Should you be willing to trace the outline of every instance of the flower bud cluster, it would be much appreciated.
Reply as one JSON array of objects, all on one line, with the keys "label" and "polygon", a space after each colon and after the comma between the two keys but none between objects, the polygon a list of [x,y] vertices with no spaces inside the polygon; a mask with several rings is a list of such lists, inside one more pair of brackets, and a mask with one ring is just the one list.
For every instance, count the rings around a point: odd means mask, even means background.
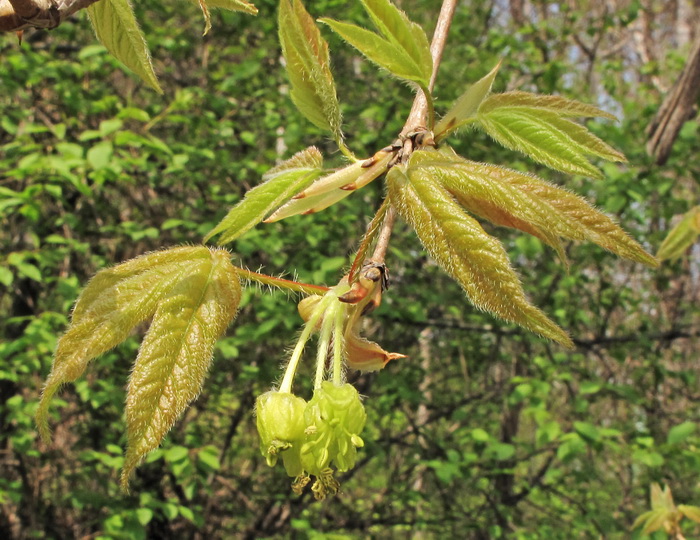
[{"label": "flower bud cluster", "polygon": [[258,397],[256,405],[257,426],[261,441],[260,450],[271,467],[281,458],[288,475],[296,478],[292,488],[299,493],[313,476],[317,478],[312,488],[316,499],[323,499],[326,495],[337,493],[339,485],[333,477],[334,468],[342,472],[352,468],[356,461],[356,449],[365,445],[360,435],[366,420],[366,414],[357,391],[351,384],[337,385],[330,381],[325,381],[315,391],[311,400],[307,402],[303,399],[290,393],[271,391]]}]

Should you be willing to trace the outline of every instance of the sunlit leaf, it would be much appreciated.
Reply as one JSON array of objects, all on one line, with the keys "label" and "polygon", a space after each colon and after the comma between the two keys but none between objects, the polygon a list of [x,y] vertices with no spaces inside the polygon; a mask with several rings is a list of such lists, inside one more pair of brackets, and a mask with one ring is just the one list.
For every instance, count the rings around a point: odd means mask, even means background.
[{"label": "sunlit leaf", "polygon": [[466,208],[498,225],[513,227],[535,235],[556,249],[558,248],[557,236],[579,241],[591,241],[622,257],[656,267],[658,262],[606,215],[600,212],[579,196],[531,175],[496,166],[469,161],[447,151],[436,152],[415,152],[411,163],[417,167],[426,169],[441,181]]},{"label": "sunlit leaf", "polygon": [[47,379],[36,415],[39,431],[44,439],[49,439],[48,410],[52,396],[65,383],[74,381],[81,376],[90,361],[124,341],[131,333],[135,326],[153,316],[163,297],[182,280],[187,278],[193,265],[197,265],[212,259],[212,253],[227,253],[222,251],[214,252],[203,246],[192,247],[188,246],[153,252],[99,272],[88,284],[77,300],[69,328],[58,342],[50,375]]},{"label": "sunlit leaf", "polygon": [[552,209],[548,204],[509,184],[499,181],[491,169],[503,170],[492,166],[465,160],[455,154],[451,157],[444,151],[420,151],[414,153],[411,163],[412,167],[423,169],[443,184],[453,197],[468,211],[499,226],[514,228],[535,236],[556,250],[563,263],[567,263],[563,247],[558,237],[562,235],[572,237],[577,230],[575,226],[568,226],[566,220],[562,220],[556,227],[552,217]]},{"label": "sunlit leaf", "polygon": [[311,147],[296,154],[291,158],[268,172],[263,178],[264,182],[247,192],[243,200],[230,210],[226,217],[204,238],[205,242],[217,234],[223,233],[217,242],[220,246],[238,238],[259,223],[274,210],[287,201],[294,195],[305,188],[322,173],[322,157],[317,148]]},{"label": "sunlit leaf", "polygon": [[362,0],[363,5],[380,33],[392,44],[401,48],[409,56],[419,69],[426,84],[429,80],[432,72],[433,63],[428,39],[423,29],[417,24],[411,21],[405,13],[396,7],[388,0]]},{"label": "sunlit leaf", "polygon": [[631,528],[631,529],[635,529],[642,525],[645,522],[653,515],[655,515],[656,510],[652,510],[643,513],[636,518]]},{"label": "sunlit leaf", "polygon": [[371,61],[399,78],[415,82],[424,87],[428,86],[429,73],[427,78],[420,66],[415,62],[403,48],[383,38],[375,33],[355,25],[325,18],[319,20],[328,25],[346,41]]},{"label": "sunlit leaf", "polygon": [[323,210],[340,201],[383,174],[392,155],[387,153],[369,167],[365,167],[363,161],[356,162],[320,179],[299,194],[292,200],[285,204],[264,221],[268,223],[277,221],[299,214],[312,214]]},{"label": "sunlit leaf", "polygon": [[689,519],[698,523],[700,523],[700,508],[696,506],[684,505],[678,505],[678,510],[685,516]]},{"label": "sunlit leaf", "polygon": [[663,509],[659,509],[651,512],[644,525],[642,532],[644,534],[648,534],[662,529],[667,521],[673,518],[673,513]]},{"label": "sunlit leaf", "polygon": [[595,156],[612,161],[626,161],[625,156],[589,132],[585,127],[564,118],[568,116],[611,116],[592,106],[552,96],[540,96],[518,92],[509,93],[492,95],[484,100],[479,107],[477,116],[479,124],[492,138],[507,148],[519,151],[551,168],[572,174],[579,174],[596,178],[602,178],[602,173],[588,161],[587,156]]},{"label": "sunlit leaf", "polygon": [[696,206],[686,213],[681,220],[673,227],[664,240],[658,251],[657,256],[660,260],[670,260],[675,259],[683,255],[688,248],[697,240],[700,233],[700,206]]},{"label": "sunlit leaf", "polygon": [[696,422],[686,421],[674,426],[670,429],[668,433],[667,440],[668,444],[677,444],[684,441],[686,439],[696,431],[697,427]]},{"label": "sunlit leaf", "polygon": [[592,105],[572,100],[559,96],[535,94],[517,91],[491,95],[480,108],[482,112],[488,112],[494,109],[503,108],[548,111],[563,117],[578,117],[583,118],[588,117],[592,118],[597,117],[615,120],[615,116]]},{"label": "sunlit leaf", "polygon": [[161,94],[162,90],[157,80],[151,61],[148,46],[135,18],[132,8],[128,0],[101,0],[85,8],[99,41],[106,47],[109,52],[150,86]]},{"label": "sunlit leaf", "polygon": [[127,486],[130,474],[146,454],[156,448],[172,426],[188,405],[200,392],[212,358],[215,344],[235,315],[241,298],[241,287],[236,273],[230,262],[230,255],[225,250],[213,250],[210,257],[189,264],[187,275],[178,281],[161,299],[150,327],[144,339],[130,377],[126,405],[126,413],[128,445],[121,480],[122,488]]},{"label": "sunlit leaf", "polygon": [[496,75],[500,67],[501,63],[500,61],[491,71],[478,81],[469,87],[455,102],[449,110],[434,128],[435,140],[439,141],[451,132],[456,130],[476,117],[477,110],[490,91]]},{"label": "sunlit leaf", "polygon": [[341,114],[337,98],[335,86],[331,72],[327,42],[322,37],[314,21],[305,9],[300,0],[281,0],[279,12],[279,35],[288,74],[292,86],[291,97],[294,103],[306,118],[319,128],[331,132],[337,140],[342,138],[341,127]]},{"label": "sunlit leaf", "polygon": [[528,301],[517,276],[511,267],[506,253],[500,242],[488,235],[476,221],[465,213],[444,187],[426,171],[410,167],[410,161],[409,166],[399,165],[392,168],[387,176],[390,196],[398,212],[416,231],[423,244],[436,262],[462,286],[470,300],[476,306],[571,348],[572,344],[567,334]]}]

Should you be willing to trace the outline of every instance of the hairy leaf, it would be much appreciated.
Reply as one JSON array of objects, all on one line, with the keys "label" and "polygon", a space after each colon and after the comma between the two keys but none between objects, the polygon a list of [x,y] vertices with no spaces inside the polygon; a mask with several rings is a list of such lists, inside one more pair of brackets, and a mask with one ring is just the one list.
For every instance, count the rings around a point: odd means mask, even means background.
[{"label": "hairy leaf", "polygon": [[684,505],[678,505],[678,510],[685,516],[689,519],[698,523],[700,523],[700,508],[696,506]]},{"label": "hairy leaf", "polygon": [[573,344],[565,332],[528,301],[517,276],[511,267],[506,253],[501,243],[487,234],[477,222],[463,211],[445,188],[427,171],[400,165],[392,168],[387,176],[390,197],[400,215],[412,225],[427,250],[440,266],[462,286],[470,300],[475,306],[558,342],[571,348]]},{"label": "hairy leaf", "polygon": [[610,218],[593,207],[582,198],[570,192],[530,175],[504,168],[470,161],[445,151],[422,151],[413,153],[409,166],[424,170],[440,181],[457,200],[473,213],[498,225],[516,228],[538,237],[558,251],[560,257],[564,257],[558,236],[578,241],[591,241],[622,257],[653,266],[659,263],[631,238]]},{"label": "hairy leaf", "polygon": [[615,116],[594,106],[559,96],[534,94],[520,91],[511,91],[490,96],[480,107],[481,111],[485,113],[498,108],[519,108],[527,110],[533,109],[551,112],[563,117],[598,117],[616,120]]},{"label": "hairy leaf", "polygon": [[390,42],[404,51],[414,62],[422,74],[423,81],[427,84],[431,76],[433,63],[428,39],[423,29],[417,24],[409,20],[405,13],[397,8],[388,0],[362,0],[363,5],[381,34]]},{"label": "hairy leaf", "polygon": [[650,512],[645,522],[642,532],[644,534],[648,534],[662,529],[665,523],[673,518],[673,513],[665,509],[658,509]]},{"label": "hairy leaf", "polygon": [[409,54],[406,50],[388,40],[381,37],[375,33],[355,25],[324,18],[319,20],[328,25],[346,41],[371,61],[399,78],[415,82],[422,87],[427,88],[430,74],[426,75],[423,70]]},{"label": "hairy leaf", "polygon": [[556,250],[563,262],[567,264],[566,257],[558,235],[571,236],[576,229],[567,225],[566,220],[561,220],[555,229],[549,205],[507,183],[501,182],[492,174],[493,166],[468,161],[454,154],[449,156],[445,151],[426,150],[413,153],[409,166],[424,170],[440,182],[460,204],[473,214],[500,226],[514,228],[535,236]]},{"label": "hairy leaf", "polygon": [[187,246],[150,253],[105,270],[100,271],[88,284],[77,300],[70,326],[64,335],[59,339],[50,375],[47,379],[36,415],[39,430],[44,440],[49,438],[48,419],[48,409],[52,397],[62,384],[73,381],[80,377],[90,361],[124,341],[130,334],[135,326],[153,315],[163,297],[181,280],[187,278],[192,266],[211,259],[214,252],[203,246],[191,247]]},{"label": "hairy leaf", "polygon": [[518,92],[509,93],[492,95],[482,102],[478,110],[477,118],[480,125],[493,139],[508,148],[522,152],[533,159],[554,169],[573,174],[580,174],[596,178],[602,178],[602,173],[588,161],[587,156],[595,156],[612,161],[626,161],[625,156],[589,132],[586,128],[567,119],[566,116],[611,116],[592,106],[552,96],[540,96]]},{"label": "hairy leaf", "polygon": [[450,133],[476,118],[476,114],[479,106],[490,92],[493,82],[502,62],[499,62],[489,73],[468,88],[466,92],[460,96],[441,120],[437,124],[434,130],[436,143]]},{"label": "hairy leaf", "polygon": [[98,39],[108,50],[115,57],[159,93],[163,93],[153,69],[147,44],[134,15],[133,10],[128,0],[102,0],[91,5],[86,8],[88,15]]},{"label": "hairy leaf", "polygon": [[205,242],[217,234],[223,233],[217,242],[220,246],[238,238],[259,223],[270,213],[306,187],[321,174],[322,156],[316,147],[310,147],[296,154],[291,158],[268,172],[263,178],[264,182],[247,192],[243,200],[233,207],[225,217],[205,238]]},{"label": "hairy leaf", "polygon": [[370,167],[364,167],[364,161],[356,162],[318,180],[307,189],[298,194],[295,198],[276,210],[265,222],[269,223],[300,214],[312,214],[323,210],[352,194],[356,190],[364,186],[384,173],[392,156],[390,153],[382,153],[381,157],[376,160]]},{"label": "hairy leaf", "polygon": [[296,106],[308,120],[321,129],[331,132],[336,139],[341,139],[341,114],[337,98],[335,85],[332,77],[327,43],[321,35],[314,21],[305,9],[300,0],[281,0],[279,12],[279,35],[288,75],[292,86],[291,97]]},{"label": "hairy leaf", "polygon": [[683,255],[688,248],[695,242],[700,234],[700,206],[696,206],[686,213],[680,221],[671,230],[658,250],[657,257],[661,260],[675,259]]},{"label": "hairy leaf", "polygon": [[142,344],[129,380],[126,408],[128,446],[121,478],[121,487],[126,488],[131,473],[145,455],[157,447],[177,419],[193,399],[199,394],[211,361],[216,340],[222,335],[236,312],[241,298],[241,287],[236,273],[229,260],[229,253],[223,250],[213,250],[210,257],[190,264],[187,273],[161,300]]}]

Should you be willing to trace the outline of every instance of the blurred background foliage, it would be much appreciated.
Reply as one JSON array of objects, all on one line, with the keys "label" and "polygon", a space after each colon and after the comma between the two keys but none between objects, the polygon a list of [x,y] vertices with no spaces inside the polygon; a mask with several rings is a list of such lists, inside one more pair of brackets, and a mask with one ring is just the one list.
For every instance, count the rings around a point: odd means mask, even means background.
[{"label": "blurred background foliage", "polygon": [[[293,495],[281,468],[269,469],[259,452],[252,411],[255,396],[271,387],[300,323],[292,298],[248,288],[238,319],[218,346],[204,392],[135,476],[129,496],[119,493],[116,479],[122,462],[124,389],[141,334],[92,363],[85,378],[64,390],[54,407],[54,445],[45,448],[38,441],[32,418],[53,350],[81,286],[99,269],[160,247],[199,241],[270,166],[313,143],[323,150],[329,166],[342,162],[336,149],[290,105],[276,36],[274,0],[258,0],[259,17],[213,11],[213,31],[204,37],[196,3],[135,3],[166,95],[159,97],[126,72],[95,42],[83,13],[52,32],[27,32],[20,46],[12,35],[1,37],[0,105],[0,535],[4,538],[493,538],[641,538],[629,529],[636,516],[647,510],[649,482],[670,484],[678,503],[700,503],[700,430],[698,361],[700,254],[697,244],[682,258],[655,271],[618,259],[591,245],[568,245],[569,272],[540,241],[503,229],[491,229],[506,245],[533,301],[573,335],[578,348],[570,353],[470,308],[458,286],[436,268],[404,223],[396,227],[388,259],[393,284],[366,331],[387,348],[410,355],[374,375],[348,374],[366,398],[369,419],[359,465],[342,479],[342,494],[322,503]],[[591,130],[627,154],[629,165],[606,165],[604,182],[563,176],[498,147],[480,133],[468,133],[453,142],[463,156],[537,173],[588,197],[619,220],[648,250],[655,251],[677,216],[698,203],[700,173],[698,119],[685,123],[667,164],[660,168],[645,154],[645,130],[680,70],[700,26],[698,0],[464,1],[459,3],[436,89],[442,111],[468,85],[505,58],[495,88],[558,94],[596,104],[620,117],[620,123],[590,122]],[[334,285],[382,197],[382,186],[376,182],[328,211],[260,227],[233,245],[234,259],[253,270],[294,273],[300,280]],[[411,89],[379,73],[326,30],[350,148],[366,156],[394,140],[412,103]],[[311,14],[366,22],[359,6],[336,0],[313,0]],[[403,0],[396,2],[431,33],[438,2]],[[700,532],[691,522],[684,529],[690,537]]]}]

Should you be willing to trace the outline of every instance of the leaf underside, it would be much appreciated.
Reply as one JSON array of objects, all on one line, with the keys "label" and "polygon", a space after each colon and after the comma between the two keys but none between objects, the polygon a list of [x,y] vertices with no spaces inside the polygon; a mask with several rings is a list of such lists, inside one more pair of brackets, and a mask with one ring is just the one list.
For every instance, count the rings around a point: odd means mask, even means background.
[{"label": "leaf underside", "polygon": [[113,56],[142,79],[147,84],[158,92],[162,94],[163,92],[158,82],[151,62],[150,53],[144,36],[138,25],[132,8],[128,0],[102,0],[87,7],[86,11],[92,24],[97,38]]},{"label": "leaf underside", "polygon": [[387,176],[390,196],[399,213],[415,230],[423,244],[436,262],[462,286],[471,302],[477,307],[569,347],[574,346],[565,332],[528,301],[517,276],[511,267],[506,253],[501,243],[487,234],[476,220],[467,215],[445,188],[428,172],[401,165],[392,168]]},{"label": "leaf underside", "polygon": [[410,162],[411,166],[423,171],[436,179],[469,211],[500,226],[515,228],[536,236],[551,246],[564,258],[559,237],[577,241],[590,241],[622,257],[654,267],[658,265],[656,259],[648,253],[609,217],[597,210],[584,199],[573,193],[531,175],[492,165],[469,161],[447,150],[414,152]]},{"label": "leaf underside", "polygon": [[700,206],[696,206],[686,213],[678,224],[673,227],[664,240],[658,251],[657,256],[660,260],[670,260],[675,259],[683,255],[688,248],[697,240],[700,233]]}]

